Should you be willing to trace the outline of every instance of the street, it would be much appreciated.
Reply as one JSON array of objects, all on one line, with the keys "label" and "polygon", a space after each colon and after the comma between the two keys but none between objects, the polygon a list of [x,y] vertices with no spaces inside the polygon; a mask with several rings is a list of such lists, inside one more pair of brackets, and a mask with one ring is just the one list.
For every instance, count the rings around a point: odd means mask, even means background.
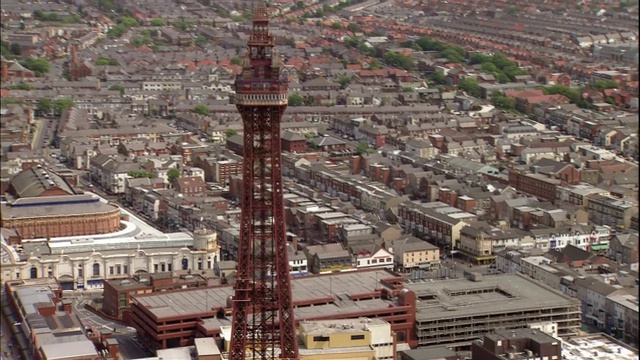
[{"label": "street", "polygon": [[108,330],[113,333],[113,337],[118,340],[120,347],[121,359],[132,359],[146,357],[150,355],[138,344],[136,333],[134,329],[126,326],[101,317],[90,311],[84,308],[85,304],[90,304],[96,307],[101,305],[95,301],[102,297],[101,292],[75,291],[64,297],[72,300],[73,313],[77,314],[82,323],[86,326],[93,326],[97,331]]},{"label": "street", "polygon": [[101,298],[103,294],[94,292],[82,291],[74,291],[71,296],[65,296],[65,298],[70,299],[72,303],[73,311],[80,319],[85,326],[93,326],[98,330],[107,329],[116,333],[121,332],[129,332],[127,327],[101,317],[84,308],[87,303],[97,307],[101,306],[94,301]]}]

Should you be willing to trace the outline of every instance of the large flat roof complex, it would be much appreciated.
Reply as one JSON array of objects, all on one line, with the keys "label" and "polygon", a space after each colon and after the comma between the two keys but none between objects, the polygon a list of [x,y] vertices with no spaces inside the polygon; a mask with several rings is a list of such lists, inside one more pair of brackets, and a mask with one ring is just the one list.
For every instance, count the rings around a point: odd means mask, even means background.
[{"label": "large flat roof complex", "polygon": [[521,275],[484,276],[481,281],[472,281],[464,278],[449,280],[406,284],[405,287],[415,292],[417,301],[416,307],[417,311],[416,318],[418,342],[422,347],[439,344],[465,345],[497,329],[512,329],[523,328],[532,322],[557,322],[560,335],[574,334],[580,325],[580,302],[559,292],[546,287]]},{"label": "large flat roof complex", "polygon": [[[402,304],[390,295],[399,291],[402,286],[403,277],[385,269],[359,271],[295,278],[291,281],[295,321],[330,319],[349,319],[363,317],[390,319],[392,330],[402,335],[404,341],[414,339],[413,331],[415,304],[411,299]],[[228,320],[219,316],[221,308],[229,315],[233,290],[231,286],[192,289],[133,296],[131,302],[132,324],[141,335],[141,340],[153,349],[191,345],[195,336],[219,336]],[[408,297],[399,295],[403,299]]]},{"label": "large flat roof complex", "polygon": [[[294,278],[292,282],[292,292],[294,303],[301,305],[314,303],[313,307],[299,307],[296,311],[297,319],[335,314],[342,311],[350,311],[373,306],[376,308],[380,306],[386,307],[395,302],[377,299],[355,301],[351,299],[359,294],[372,293],[377,288],[384,287],[378,282],[382,279],[396,276],[388,271],[382,269],[373,271],[344,273],[328,276],[317,276],[298,278]],[[227,299],[235,293],[231,286],[212,288],[205,288],[173,292],[157,293],[149,295],[136,296],[134,301],[137,305],[145,308],[147,312],[158,320],[180,317],[197,316],[214,308],[227,307]],[[371,302],[376,304],[367,304]]]}]

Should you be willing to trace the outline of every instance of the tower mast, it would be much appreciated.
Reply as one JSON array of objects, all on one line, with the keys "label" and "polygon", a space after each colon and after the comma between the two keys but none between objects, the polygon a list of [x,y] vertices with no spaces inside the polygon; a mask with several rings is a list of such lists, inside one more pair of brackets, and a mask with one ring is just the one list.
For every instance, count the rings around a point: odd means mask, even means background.
[{"label": "tower mast", "polygon": [[269,18],[267,9],[261,2],[254,11],[252,29],[242,71],[235,79],[236,105],[242,117],[244,129],[244,156],[242,168],[241,220],[236,281],[234,289],[232,330],[229,359],[234,360],[257,359],[299,359],[293,312],[291,288],[285,234],[282,179],[280,122],[288,101],[288,82],[285,74],[281,73],[281,64],[273,37],[268,28]]}]

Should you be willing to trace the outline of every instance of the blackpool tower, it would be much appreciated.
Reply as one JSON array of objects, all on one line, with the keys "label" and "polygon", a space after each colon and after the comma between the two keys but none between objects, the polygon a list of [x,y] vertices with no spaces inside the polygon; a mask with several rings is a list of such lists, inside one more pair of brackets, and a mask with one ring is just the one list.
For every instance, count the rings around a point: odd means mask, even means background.
[{"label": "blackpool tower", "polygon": [[288,102],[288,83],[280,61],[273,37],[268,28],[269,20],[267,9],[261,4],[253,12],[252,31],[248,40],[248,47],[242,71],[235,79],[236,105],[242,117],[244,129],[244,157],[242,169],[241,221],[236,278],[233,302],[233,316],[229,358],[233,360],[256,359],[299,359],[293,311],[284,220],[280,125],[281,118]]}]

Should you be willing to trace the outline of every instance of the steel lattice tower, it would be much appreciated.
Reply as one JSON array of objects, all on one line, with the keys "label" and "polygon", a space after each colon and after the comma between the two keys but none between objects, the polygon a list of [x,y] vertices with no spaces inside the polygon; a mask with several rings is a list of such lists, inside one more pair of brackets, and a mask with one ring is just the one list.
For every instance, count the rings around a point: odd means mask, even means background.
[{"label": "steel lattice tower", "polygon": [[241,222],[233,312],[232,329],[229,360],[260,359],[299,359],[293,314],[292,299],[284,221],[281,154],[280,122],[288,101],[288,82],[286,76],[281,70],[281,62],[275,46],[274,39],[268,28],[269,20],[267,9],[261,3],[254,11],[252,32],[248,41],[248,49],[241,74],[235,79],[236,105],[243,119],[244,131],[244,157],[242,169]]}]

